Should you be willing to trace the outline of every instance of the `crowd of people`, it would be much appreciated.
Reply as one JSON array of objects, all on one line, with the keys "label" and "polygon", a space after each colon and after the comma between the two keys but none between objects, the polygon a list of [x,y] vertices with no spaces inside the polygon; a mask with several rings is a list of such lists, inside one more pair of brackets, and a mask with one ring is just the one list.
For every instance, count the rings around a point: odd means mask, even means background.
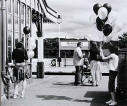
[{"label": "crowd of people", "polygon": [[[90,41],[90,49],[88,53],[87,54],[82,52],[82,42],[78,42],[77,44],[77,48],[74,51],[73,58],[73,62],[76,70],[75,73],[75,78],[74,85],[78,86],[79,85],[81,84],[81,75],[83,68],[85,57],[90,58],[88,59],[90,62],[90,69],[92,77],[93,81],[92,79],[93,86],[97,86],[101,83],[99,83],[102,77],[102,73],[100,72],[104,69],[103,68],[101,64],[102,60],[106,60],[107,63],[108,61],[109,73],[109,81],[108,86],[109,92],[111,96],[110,100],[107,102],[106,103],[110,105],[116,105],[117,103],[115,97],[115,80],[117,75],[117,71],[118,63],[119,59],[117,53],[118,53],[118,49],[114,46],[112,46],[112,45],[108,48],[110,52],[109,56],[107,56],[105,57],[102,49],[102,45],[103,44],[92,41],[91,43]],[[26,85],[26,81],[25,68],[23,68],[23,72],[18,72],[22,70],[19,69],[20,66],[24,66],[26,60],[28,60],[28,58],[26,50],[24,48],[22,43],[20,42],[19,41],[16,45],[16,47],[13,51],[12,56],[13,61],[14,59],[14,63],[16,67],[14,69],[14,76],[16,80],[15,82],[14,93],[14,98],[17,98],[19,95],[18,87],[21,81],[22,82],[22,86],[21,95],[19,96],[24,97]]]},{"label": "crowd of people", "polygon": [[[117,104],[115,94],[115,80],[118,72],[117,71],[118,63],[119,59],[117,54],[118,52],[118,48],[112,45],[110,45],[109,49],[108,47],[110,54],[108,56],[104,56],[104,54],[102,49],[102,45],[103,44],[99,43],[92,41],[90,44],[89,56],[88,57],[90,61],[90,68],[93,80],[93,85],[96,86],[97,86],[101,83],[99,83],[102,77],[102,73],[101,73],[103,69],[102,65],[101,64],[102,61],[104,61],[108,63],[109,71],[109,79],[108,86],[109,92],[111,96],[110,100],[105,103],[111,105],[115,105]],[[78,42],[77,44],[77,48],[74,50],[73,61],[76,71],[75,72],[75,78],[74,85],[76,85],[76,86],[81,84],[81,74],[82,72],[85,54],[84,52],[83,54],[81,47],[82,49],[82,42]]]}]

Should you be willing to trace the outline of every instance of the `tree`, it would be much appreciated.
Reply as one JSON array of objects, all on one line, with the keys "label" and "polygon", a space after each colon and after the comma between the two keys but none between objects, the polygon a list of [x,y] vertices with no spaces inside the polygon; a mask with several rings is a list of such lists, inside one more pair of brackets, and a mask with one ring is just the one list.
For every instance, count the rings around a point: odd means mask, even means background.
[{"label": "tree", "polygon": [[119,39],[118,43],[119,48],[127,48],[127,33],[124,33],[120,38],[119,36],[120,41]]}]

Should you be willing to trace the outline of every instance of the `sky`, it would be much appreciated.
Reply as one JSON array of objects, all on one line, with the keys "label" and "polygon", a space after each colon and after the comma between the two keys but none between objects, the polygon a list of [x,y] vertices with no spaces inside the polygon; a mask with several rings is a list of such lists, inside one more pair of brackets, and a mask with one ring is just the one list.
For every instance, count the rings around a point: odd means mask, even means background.
[{"label": "sky", "polygon": [[[127,0],[46,0],[48,5],[60,14],[62,18],[62,23],[59,25],[61,26],[60,29],[61,34],[59,35],[58,30],[58,24],[44,24],[43,28],[44,30],[44,36],[47,37],[53,36],[53,35],[57,36],[68,36],[72,37],[81,38],[87,37],[91,39],[94,39],[99,40],[104,38],[103,33],[97,30],[95,24],[96,23],[92,23],[90,19],[91,19],[92,16],[92,20],[96,21],[95,20],[97,16],[94,14],[93,9],[93,5],[96,3],[102,4],[103,5],[105,3],[109,3],[111,6],[112,7],[111,16],[114,16],[117,21],[117,23],[115,23],[121,27],[121,29],[125,29],[125,27],[127,24]],[[114,33],[111,34],[114,36],[115,39]]]}]

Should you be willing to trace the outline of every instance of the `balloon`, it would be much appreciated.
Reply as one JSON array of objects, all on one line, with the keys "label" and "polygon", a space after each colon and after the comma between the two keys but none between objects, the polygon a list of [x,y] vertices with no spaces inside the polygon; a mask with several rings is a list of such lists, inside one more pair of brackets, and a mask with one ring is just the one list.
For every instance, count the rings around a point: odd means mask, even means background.
[{"label": "balloon", "polygon": [[99,31],[102,31],[103,30],[104,22],[98,17],[97,16],[96,22],[96,26]]},{"label": "balloon", "polygon": [[108,24],[105,24],[103,28],[103,33],[106,37],[107,36],[112,32],[112,26]]},{"label": "balloon", "polygon": [[33,50],[36,46],[35,39],[32,37],[30,37],[28,41],[28,46],[29,50]]},{"label": "balloon", "polygon": [[110,7],[112,6],[107,3],[106,3],[102,6],[105,7],[108,11],[108,15],[110,13],[112,8]]},{"label": "balloon", "polygon": [[97,16],[98,12],[98,11],[101,6],[98,2],[97,4],[94,4],[93,9],[93,10]]},{"label": "balloon", "polygon": [[35,43],[31,43],[30,45],[29,43],[29,50],[32,50],[36,48],[36,44]]},{"label": "balloon", "polygon": [[100,31],[104,30],[103,29],[103,26],[100,24],[96,24],[97,29]]},{"label": "balloon", "polygon": [[103,20],[108,16],[108,12],[106,8],[105,7],[101,7],[100,9],[99,7],[98,14],[99,18]]},{"label": "balloon", "polygon": [[25,34],[29,34],[30,32],[30,28],[27,26],[26,25],[23,29],[23,31]]},{"label": "balloon", "polygon": [[34,55],[34,51],[30,50],[26,53],[28,54],[28,58],[32,58]]}]

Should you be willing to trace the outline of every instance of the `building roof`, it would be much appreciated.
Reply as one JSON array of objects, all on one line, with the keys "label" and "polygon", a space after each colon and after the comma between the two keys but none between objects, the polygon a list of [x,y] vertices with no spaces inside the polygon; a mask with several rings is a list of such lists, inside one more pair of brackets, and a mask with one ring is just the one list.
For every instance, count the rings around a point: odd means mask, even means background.
[{"label": "building roof", "polygon": [[40,2],[44,10],[44,15],[43,22],[46,23],[57,23],[58,15],[58,13],[56,11],[49,7],[46,1],[47,0],[40,0]]}]

